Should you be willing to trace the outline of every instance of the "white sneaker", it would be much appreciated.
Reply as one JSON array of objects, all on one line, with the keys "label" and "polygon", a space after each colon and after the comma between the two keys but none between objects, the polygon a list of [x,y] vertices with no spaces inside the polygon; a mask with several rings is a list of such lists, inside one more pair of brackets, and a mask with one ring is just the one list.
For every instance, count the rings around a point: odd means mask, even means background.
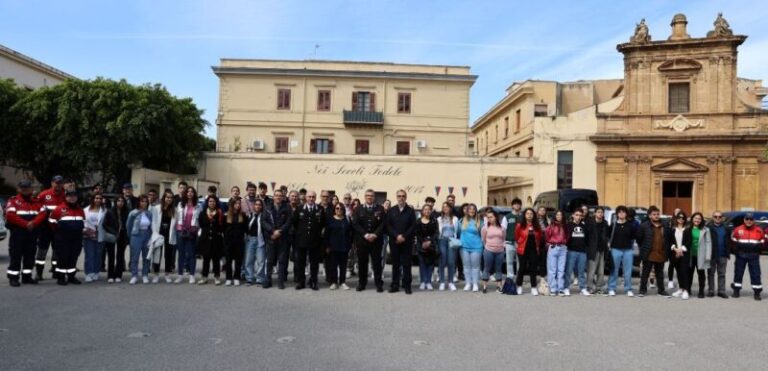
[{"label": "white sneaker", "polygon": [[609,290],[608,295],[609,296],[616,296],[615,290]]},{"label": "white sneaker", "polygon": [[440,283],[438,289],[440,291],[444,291],[445,289],[445,283]]},{"label": "white sneaker", "polygon": [[236,286],[240,286],[240,281],[238,280],[234,280],[234,281],[233,285]]},{"label": "white sneaker", "polygon": [[107,280],[107,283],[110,284],[114,283],[114,279],[111,278]]},{"label": "white sneaker", "polygon": [[94,281],[93,280],[91,276],[92,275],[86,275],[85,277],[85,281],[86,283],[90,283]]},{"label": "white sneaker", "polygon": [[491,275],[489,278],[489,281],[492,282],[496,282],[497,280],[495,279],[495,275]]},{"label": "white sneaker", "polygon": [[431,283],[427,283],[426,285],[426,289],[429,291],[433,291],[434,289]]},{"label": "white sneaker", "polygon": [[341,289],[344,290],[350,290],[350,288],[346,283],[342,283],[340,286]]},{"label": "white sneaker", "polygon": [[121,283],[122,281],[122,279],[120,278],[116,278],[115,281],[117,283]]},{"label": "white sneaker", "polygon": [[196,282],[195,277],[194,275],[190,275],[189,280],[189,284],[195,284]]},{"label": "white sneaker", "polygon": [[464,291],[467,292],[471,290],[472,289],[472,285],[470,283],[466,283],[468,284],[465,284]]},{"label": "white sneaker", "polygon": [[226,280],[224,285],[226,286],[230,286],[232,285],[232,281],[230,280]]},{"label": "white sneaker", "polygon": [[531,295],[534,296],[538,296],[539,294],[538,290],[536,288],[532,288],[531,291]]},{"label": "white sneaker", "polygon": [[458,277],[459,276],[454,276],[452,282],[455,283],[459,282]]},{"label": "white sneaker", "polygon": [[215,278],[214,280],[214,284],[218,286],[219,284],[220,286],[222,282],[221,281],[219,278]]},{"label": "white sneaker", "polygon": [[330,285],[330,290],[336,290],[338,287],[335,283]]},{"label": "white sneaker", "polygon": [[457,290],[456,286],[452,283],[448,283],[450,284],[448,286],[450,291],[457,291]]},{"label": "white sneaker", "polygon": [[173,281],[169,275],[165,275],[165,282],[168,284],[172,283]]},{"label": "white sneaker", "polygon": [[183,277],[182,275],[178,275],[176,279],[173,282],[176,284],[178,284],[182,282],[183,281]]},{"label": "white sneaker", "polygon": [[130,285],[135,285],[137,283],[138,279],[138,278],[134,276],[134,277],[131,278],[129,282]]},{"label": "white sneaker", "polygon": [[[197,281],[198,286],[199,285],[204,285],[208,283],[208,279],[204,277]],[[191,281],[190,283],[192,283]]]},{"label": "white sneaker", "polygon": [[425,283],[421,283],[419,287],[420,290],[425,290]]},{"label": "white sneaker", "polygon": [[523,290],[521,286],[520,288],[518,285],[516,292],[517,290],[517,295],[521,295],[523,294]]},{"label": "white sneaker", "polygon": [[472,285],[472,292],[478,292],[479,290],[479,285],[475,283],[475,284]]},{"label": "white sneaker", "polygon": [[157,275],[155,275],[152,280],[152,284],[155,284],[159,283],[159,276]]},{"label": "white sneaker", "polygon": [[681,296],[681,299],[684,300],[688,300],[689,298],[689,293],[686,291],[684,291]]},{"label": "white sneaker", "polygon": [[144,276],[142,278],[142,283],[144,284],[148,284],[150,282],[148,277]]},{"label": "white sneaker", "polygon": [[667,285],[668,289],[670,289],[670,290],[675,288],[674,282],[670,281]]},{"label": "white sneaker", "polygon": [[564,296],[568,296],[572,295],[570,293],[570,289],[567,289],[567,288],[563,290],[563,294]]},{"label": "white sneaker", "polygon": [[672,295],[674,297],[680,297],[683,292],[683,291],[679,289],[675,291]]},{"label": "white sneaker", "polygon": [[592,294],[586,289],[582,289],[581,291],[581,295],[584,296],[591,296]]},{"label": "white sneaker", "polygon": [[634,295],[633,291],[629,291],[625,294],[629,297],[634,297]]},{"label": "white sneaker", "polygon": [[577,287],[579,283],[578,278],[575,278],[573,281],[571,286],[576,287]]},{"label": "white sneaker", "polygon": [[93,276],[93,281],[96,282],[99,280],[99,275],[98,273],[94,273]]}]

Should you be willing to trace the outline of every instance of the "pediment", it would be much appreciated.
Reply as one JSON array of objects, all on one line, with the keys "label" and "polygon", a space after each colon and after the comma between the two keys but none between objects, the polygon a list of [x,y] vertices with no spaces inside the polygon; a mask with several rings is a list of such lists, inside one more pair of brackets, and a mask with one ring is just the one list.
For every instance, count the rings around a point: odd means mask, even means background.
[{"label": "pediment", "polygon": [[710,169],[707,166],[699,164],[689,160],[681,158],[677,158],[651,167],[651,171],[668,172],[684,173],[701,172],[706,172]]},{"label": "pediment", "polygon": [[662,63],[657,69],[662,72],[671,72],[694,71],[699,71],[702,67],[701,63],[691,59],[675,59]]}]

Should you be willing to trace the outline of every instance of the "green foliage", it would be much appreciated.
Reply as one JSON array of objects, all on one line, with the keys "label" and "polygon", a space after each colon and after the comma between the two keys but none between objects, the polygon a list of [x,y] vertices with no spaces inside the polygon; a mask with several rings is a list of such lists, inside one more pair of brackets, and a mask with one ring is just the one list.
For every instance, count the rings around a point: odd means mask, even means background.
[{"label": "green foliage", "polygon": [[[64,174],[78,180],[93,172],[102,172],[107,182],[121,181],[130,178],[130,165],[140,163],[149,168],[178,173],[193,173],[198,159],[203,151],[208,149],[209,141],[202,133],[208,123],[201,117],[202,113],[189,98],[175,98],[161,85],[132,85],[123,80],[118,81],[99,78],[91,81],[71,80],[53,87],[42,88],[22,95],[9,111],[10,119],[5,121],[0,115],[0,132],[11,145],[0,153],[4,159],[18,167],[30,170],[44,183],[55,174]],[[2,97],[9,88],[0,84],[0,109],[2,109]]]}]

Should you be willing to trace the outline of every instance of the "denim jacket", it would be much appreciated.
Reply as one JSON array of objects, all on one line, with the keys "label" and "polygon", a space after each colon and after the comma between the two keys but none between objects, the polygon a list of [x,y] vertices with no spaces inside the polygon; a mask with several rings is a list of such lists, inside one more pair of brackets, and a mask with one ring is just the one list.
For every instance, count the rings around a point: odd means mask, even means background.
[{"label": "denim jacket", "polygon": [[129,236],[139,235],[140,233],[138,218],[140,218],[141,214],[144,213],[150,221],[150,227],[146,230],[151,233],[152,213],[148,210],[144,210],[134,209],[129,213],[126,224],[126,230],[129,231]]}]

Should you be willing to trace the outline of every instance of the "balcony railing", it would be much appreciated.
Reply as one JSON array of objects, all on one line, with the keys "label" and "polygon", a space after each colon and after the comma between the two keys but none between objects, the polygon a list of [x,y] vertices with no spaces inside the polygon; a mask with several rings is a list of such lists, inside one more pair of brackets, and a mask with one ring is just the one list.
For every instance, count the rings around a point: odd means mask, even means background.
[{"label": "balcony railing", "polygon": [[343,110],[343,116],[344,124],[359,125],[366,125],[383,126],[383,112],[365,111],[351,111]]}]

